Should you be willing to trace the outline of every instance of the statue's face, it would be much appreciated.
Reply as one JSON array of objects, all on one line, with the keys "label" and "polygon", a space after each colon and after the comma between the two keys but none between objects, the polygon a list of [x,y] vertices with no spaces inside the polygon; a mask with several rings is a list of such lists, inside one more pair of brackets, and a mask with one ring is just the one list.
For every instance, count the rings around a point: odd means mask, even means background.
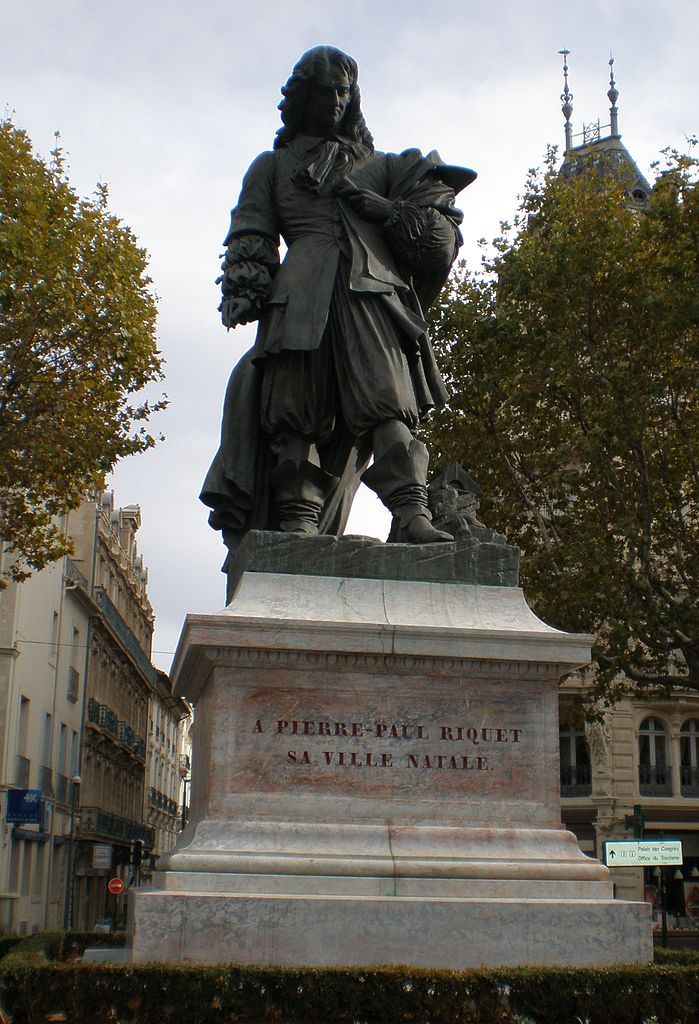
[{"label": "statue's face", "polygon": [[343,71],[329,68],[314,79],[308,93],[305,121],[306,132],[313,135],[330,136],[339,128],[350,100],[350,81]]}]

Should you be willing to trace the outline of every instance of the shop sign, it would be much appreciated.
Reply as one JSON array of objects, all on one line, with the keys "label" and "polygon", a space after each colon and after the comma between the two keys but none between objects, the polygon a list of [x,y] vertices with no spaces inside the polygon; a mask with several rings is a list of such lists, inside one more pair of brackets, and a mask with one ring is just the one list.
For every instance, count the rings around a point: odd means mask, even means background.
[{"label": "shop sign", "polygon": [[42,825],[41,790],[33,790],[9,789],[7,793],[6,823]]},{"label": "shop sign", "polygon": [[93,852],[92,865],[94,869],[111,869],[112,865],[112,854],[113,848],[112,844],[95,844],[93,847]]}]

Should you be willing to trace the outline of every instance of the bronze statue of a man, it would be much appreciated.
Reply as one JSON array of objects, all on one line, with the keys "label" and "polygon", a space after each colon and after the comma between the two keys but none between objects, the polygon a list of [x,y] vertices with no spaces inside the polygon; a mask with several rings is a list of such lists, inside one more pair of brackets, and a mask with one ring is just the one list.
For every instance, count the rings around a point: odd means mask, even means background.
[{"label": "bronze statue of a man", "polygon": [[[212,510],[209,520],[230,548],[251,528],[279,530],[302,534],[341,533],[360,479],[375,491],[394,516],[390,540],[420,544],[453,539],[431,525],[426,492],[427,450],[412,434],[416,424],[447,396],[430,345],[424,314],[442,286],[461,243],[455,194],[476,178],[473,171],[444,164],[436,152],[378,153],[362,116],[355,60],[335,48],[320,45],[302,56],[282,90],[281,121],[272,152],[262,153],[248,169],[225,242],[220,310],[226,327],[259,320],[255,344],[233,371],[225,397],[221,445],[205,481],[201,498]],[[288,249],[280,265],[278,251],[280,235]]]}]

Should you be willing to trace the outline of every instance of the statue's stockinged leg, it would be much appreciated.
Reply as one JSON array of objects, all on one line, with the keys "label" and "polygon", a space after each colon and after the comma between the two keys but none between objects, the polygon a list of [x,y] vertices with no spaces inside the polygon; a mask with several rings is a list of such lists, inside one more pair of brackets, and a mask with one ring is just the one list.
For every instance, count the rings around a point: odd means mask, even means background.
[{"label": "statue's stockinged leg", "polygon": [[362,474],[362,481],[377,494],[393,515],[393,522],[388,541],[420,544],[453,541],[452,535],[436,529],[432,525],[430,512],[428,507],[426,479],[429,456],[426,446],[412,437],[408,442],[400,440],[376,456],[373,465]]},{"label": "statue's stockinged leg", "polygon": [[300,534],[317,534],[320,514],[326,499],[338,483],[338,478],[329,474],[316,465],[306,460],[300,462],[287,458],[276,466],[270,475],[270,479],[279,522],[279,530]]}]

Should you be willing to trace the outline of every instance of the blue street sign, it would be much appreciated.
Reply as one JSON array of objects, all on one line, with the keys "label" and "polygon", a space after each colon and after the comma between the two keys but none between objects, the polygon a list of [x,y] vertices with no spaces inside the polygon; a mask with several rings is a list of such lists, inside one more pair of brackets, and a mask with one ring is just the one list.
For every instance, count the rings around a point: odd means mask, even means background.
[{"label": "blue street sign", "polygon": [[30,790],[10,789],[7,793],[7,799],[6,822],[17,824],[42,824],[41,803],[41,790]]}]

